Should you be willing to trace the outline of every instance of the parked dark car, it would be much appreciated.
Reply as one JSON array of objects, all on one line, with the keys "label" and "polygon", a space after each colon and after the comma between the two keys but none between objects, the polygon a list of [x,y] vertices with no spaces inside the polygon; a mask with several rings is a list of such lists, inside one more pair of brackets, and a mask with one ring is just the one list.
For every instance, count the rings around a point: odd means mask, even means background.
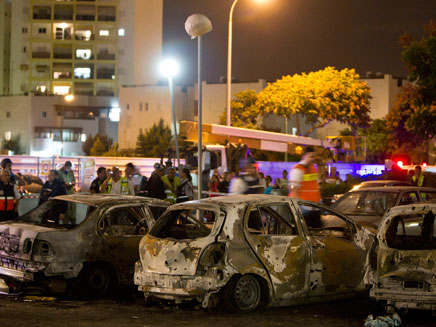
[{"label": "parked dark car", "polygon": [[339,211],[357,221],[371,224],[375,227],[378,226],[383,216],[387,210],[395,206],[432,201],[436,200],[436,188],[405,186],[390,186],[388,187],[375,187],[365,188],[347,192],[332,205],[333,208]]},{"label": "parked dark car", "polygon": [[167,202],[149,198],[130,196],[76,194],[55,197],[24,215],[15,221],[10,221],[0,224],[0,276],[14,289],[38,288],[56,293],[64,293],[69,287],[83,290],[92,295],[102,295],[119,285],[133,284],[134,263],[139,259],[138,246],[141,239],[152,226],[157,218],[168,206]]}]

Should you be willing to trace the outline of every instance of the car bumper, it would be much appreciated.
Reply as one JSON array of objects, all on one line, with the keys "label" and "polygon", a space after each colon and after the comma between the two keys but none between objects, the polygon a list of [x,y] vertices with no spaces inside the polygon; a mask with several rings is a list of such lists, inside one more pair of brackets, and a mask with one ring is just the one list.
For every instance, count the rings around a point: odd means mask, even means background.
[{"label": "car bumper", "polygon": [[161,274],[144,270],[141,264],[138,261],[135,266],[134,282],[140,291],[144,292],[145,296],[152,296],[165,299],[178,301],[196,299],[201,302],[209,295],[218,292],[227,282],[229,277],[225,278],[226,275],[218,268],[211,268],[205,275],[201,276],[196,275],[192,276],[186,275],[173,275]]},{"label": "car bumper", "polygon": [[436,292],[425,291],[419,290],[407,290],[407,291],[403,289],[395,290],[384,288],[376,288],[378,287],[370,289],[370,296],[377,300],[387,301],[387,305],[392,305],[398,308],[412,309],[431,310],[436,310]]},{"label": "car bumper", "polygon": [[30,261],[26,261],[15,259],[0,257],[0,276],[12,278],[25,282],[29,281],[30,282],[35,280],[35,275],[45,270],[46,264]]}]

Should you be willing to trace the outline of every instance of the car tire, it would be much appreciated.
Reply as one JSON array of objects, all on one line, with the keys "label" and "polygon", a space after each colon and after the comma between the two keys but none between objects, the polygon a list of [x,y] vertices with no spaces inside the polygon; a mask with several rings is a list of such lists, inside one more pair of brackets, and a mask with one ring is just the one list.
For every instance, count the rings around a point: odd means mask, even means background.
[{"label": "car tire", "polygon": [[81,291],[88,296],[97,297],[107,295],[111,286],[112,281],[111,274],[109,269],[106,265],[102,264],[95,263],[85,266],[80,275],[80,279]]},{"label": "car tire", "polygon": [[252,311],[258,308],[261,303],[262,297],[262,289],[260,284],[258,280],[255,276],[247,274],[233,278],[229,283],[226,288],[226,301],[232,308],[241,311]]}]

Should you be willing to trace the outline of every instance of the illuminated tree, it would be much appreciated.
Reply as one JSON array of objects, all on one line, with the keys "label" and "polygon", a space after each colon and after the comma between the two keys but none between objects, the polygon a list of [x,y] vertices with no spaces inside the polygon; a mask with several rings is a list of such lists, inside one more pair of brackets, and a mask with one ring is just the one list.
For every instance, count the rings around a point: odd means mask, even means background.
[{"label": "illuminated tree", "polygon": [[[273,83],[268,85],[263,91],[259,93],[257,106],[265,113],[271,113],[288,118],[294,115],[300,115],[305,118],[306,122],[312,126],[306,133],[307,136],[316,129],[323,127],[335,120],[350,125],[354,128],[367,126],[370,120],[369,113],[370,90],[366,83],[359,80],[359,76],[354,69],[344,69],[339,71],[332,67],[328,67],[323,70],[315,72],[298,74],[291,76],[285,76]],[[298,132],[301,133],[299,126],[297,126]]]},{"label": "illuminated tree", "polygon": [[161,120],[156,124],[155,122],[151,128],[146,130],[144,134],[141,129],[138,136],[136,145],[135,154],[140,157],[152,157],[159,158],[163,156],[167,151],[170,146],[171,138],[172,140],[171,130],[166,124],[165,126],[163,119],[159,119]]},{"label": "illuminated tree", "polygon": [[[235,127],[242,127],[246,128],[255,129],[258,124],[258,120],[260,111],[256,104],[257,100],[257,94],[255,90],[248,89],[234,94],[235,99],[231,101],[231,125]],[[226,125],[227,112],[225,109],[223,113],[219,119],[221,125]]]}]

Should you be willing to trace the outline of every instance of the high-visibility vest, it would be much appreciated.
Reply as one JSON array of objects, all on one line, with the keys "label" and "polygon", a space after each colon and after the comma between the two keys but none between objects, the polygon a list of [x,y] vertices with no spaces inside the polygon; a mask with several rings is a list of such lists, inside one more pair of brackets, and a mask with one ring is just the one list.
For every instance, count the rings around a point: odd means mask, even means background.
[{"label": "high-visibility vest", "polygon": [[6,185],[0,182],[0,211],[13,211],[15,208],[15,200],[14,185],[10,183],[6,184]]},{"label": "high-visibility vest", "polygon": [[[293,169],[301,169],[304,173],[303,178],[300,184],[300,188],[297,190],[298,194],[298,198],[315,202],[320,202],[320,194],[318,182],[318,175],[314,166],[315,165],[311,165],[306,167],[301,164],[297,164]],[[296,197],[291,190],[290,197]]]},{"label": "high-visibility vest", "polygon": [[[421,174],[416,185],[419,187],[423,186],[424,177],[425,176]],[[415,184],[416,180],[416,178],[415,174],[412,178],[412,180]]]},{"label": "high-visibility vest", "polygon": [[170,182],[168,176],[166,175],[162,177],[162,181],[164,182],[165,186],[165,190],[166,198],[165,200],[171,203],[176,203],[177,196],[176,191],[177,193],[177,188],[180,183],[179,177],[175,176],[173,182],[174,185]]},{"label": "high-visibility vest", "polygon": [[[129,190],[128,179],[125,177],[121,177],[120,181],[121,185],[121,194],[123,195],[127,195],[129,194]],[[108,182],[107,187],[106,193],[110,194],[112,187],[112,178],[110,178]]]}]

